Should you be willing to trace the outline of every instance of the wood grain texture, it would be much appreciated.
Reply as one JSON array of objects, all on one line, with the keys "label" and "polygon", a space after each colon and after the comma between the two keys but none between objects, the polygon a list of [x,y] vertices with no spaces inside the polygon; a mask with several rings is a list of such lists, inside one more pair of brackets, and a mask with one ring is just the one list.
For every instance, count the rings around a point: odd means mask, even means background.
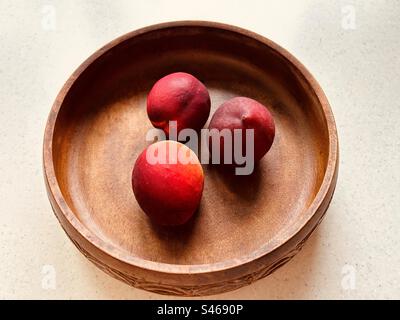
[{"label": "wood grain texture", "polygon": [[[329,204],[336,182],[338,166],[338,144],[334,119],[326,98],[314,78],[293,56],[266,38],[239,28],[218,23],[185,21],[151,26],[120,37],[98,51],[81,65],[67,82],[59,94],[50,113],[44,137],[44,172],[49,198],[58,219],[71,240],[86,257],[107,273],[136,287],[160,293],[187,296],[213,294],[238,288],[267,275],[285,263],[299,251],[308,237],[321,220]],[[140,210],[131,191],[130,175],[135,158],[146,146],[145,134],[151,125],[147,118],[145,104],[147,94],[153,83],[162,76],[175,71],[185,71],[193,74],[206,84],[210,92],[213,112],[224,100],[239,95],[247,96],[271,105],[277,132],[274,144],[251,176],[241,177],[233,176],[213,166],[204,165],[205,185],[202,202],[196,216],[184,227],[173,229],[154,226]]]}]

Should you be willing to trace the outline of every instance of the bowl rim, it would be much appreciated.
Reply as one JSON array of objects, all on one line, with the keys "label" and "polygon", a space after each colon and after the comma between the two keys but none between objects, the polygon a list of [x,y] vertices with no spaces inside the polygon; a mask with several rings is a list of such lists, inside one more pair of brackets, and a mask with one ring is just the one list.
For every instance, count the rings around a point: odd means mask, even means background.
[{"label": "bowl rim", "polygon": [[[327,99],[321,87],[305,66],[286,50],[271,40],[254,32],[238,27],[224,23],[198,20],[184,20],[159,23],[135,30],[118,37],[96,51],[83,62],[73,73],[66,82],[58,94],[52,107],[46,123],[43,144],[43,168],[46,185],[60,211],[75,231],[104,254],[132,266],[151,271],[172,274],[197,274],[223,271],[243,266],[270,254],[287,243],[299,233],[309,222],[317,211],[322,207],[324,200],[336,178],[339,154],[338,139],[334,117]],[[59,112],[64,100],[74,83],[87,68],[96,60],[115,47],[130,39],[143,34],[170,28],[185,28],[183,27],[212,28],[239,34],[266,45],[287,61],[306,82],[319,102],[322,109],[327,130],[329,143],[327,167],[320,187],[315,197],[307,209],[302,219],[291,225],[279,241],[266,243],[259,248],[241,257],[212,263],[187,265],[181,264],[172,264],[147,260],[139,257],[130,255],[116,247],[112,247],[82,224],[64,199],[57,180],[53,160],[53,135]]]}]

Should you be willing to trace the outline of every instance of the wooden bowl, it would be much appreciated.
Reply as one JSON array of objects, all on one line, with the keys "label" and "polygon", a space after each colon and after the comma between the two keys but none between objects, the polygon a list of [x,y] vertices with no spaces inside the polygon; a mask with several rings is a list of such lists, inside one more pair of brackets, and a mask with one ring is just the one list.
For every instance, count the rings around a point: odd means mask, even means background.
[{"label": "wooden bowl", "polygon": [[[68,236],[86,257],[105,272],[135,287],[163,294],[193,296],[214,294],[238,288],[266,276],[287,262],[299,251],[326,211],[335,188],[338,166],[338,143],[334,119],[325,95],[315,80],[302,64],[285,50],[262,36],[233,26],[209,22],[185,21],[155,25],[135,31],[118,38],[96,52],[73,73],[58,95],[50,113],[44,136],[44,171],[49,199],[56,215]],[[271,105],[276,125],[276,137],[272,147],[251,176],[233,177],[211,166],[204,165],[205,183],[201,205],[196,215],[187,225],[175,229],[161,228],[153,225],[139,207],[131,191],[131,171],[138,154],[146,147],[145,134],[152,126],[146,115],[146,96],[155,81],[164,75],[182,70],[194,75],[204,82],[210,92],[212,103],[212,112],[225,100],[235,96],[247,96]]]}]

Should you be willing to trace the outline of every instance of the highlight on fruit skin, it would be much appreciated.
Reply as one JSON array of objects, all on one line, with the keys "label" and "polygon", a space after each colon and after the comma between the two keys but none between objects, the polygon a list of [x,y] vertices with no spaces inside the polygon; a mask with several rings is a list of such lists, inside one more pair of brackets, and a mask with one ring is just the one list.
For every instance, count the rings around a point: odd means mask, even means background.
[{"label": "highlight on fruit skin", "polygon": [[167,140],[154,143],[148,147],[140,154],[135,163],[132,173],[132,186],[133,192],[138,203],[141,208],[151,220],[157,224],[167,226],[175,226],[184,224],[191,218],[196,211],[200,203],[202,195],[204,183],[204,176],[202,167],[196,155],[191,149],[176,141]]},{"label": "highlight on fruit skin", "polygon": [[[275,135],[275,126],[273,118],[268,108],[256,100],[246,97],[235,97],[235,98],[225,101],[216,111],[212,117],[209,126],[209,130],[215,129],[219,131],[226,130],[231,131],[232,135],[235,130],[241,130],[243,139],[240,151],[246,150],[246,129],[253,129],[253,137],[254,148],[252,156],[255,163],[259,161],[270,149],[273,143]],[[232,159],[235,159],[234,152],[234,144],[230,144],[225,146],[224,139],[221,138],[219,152],[222,158],[221,163],[227,163],[224,160],[225,148],[231,148],[227,152],[232,153]],[[212,152],[212,140],[210,140],[210,152]],[[251,155],[245,155],[248,157]]]},{"label": "highlight on fruit skin", "polygon": [[192,75],[184,72],[177,72],[165,76],[157,81],[153,86],[148,95],[147,100],[147,114],[153,126],[163,130],[168,138],[169,134],[168,129],[169,121],[176,121],[178,134],[182,129],[189,128],[197,131],[201,129],[207,121],[210,113],[211,103],[208,91],[204,84]]}]

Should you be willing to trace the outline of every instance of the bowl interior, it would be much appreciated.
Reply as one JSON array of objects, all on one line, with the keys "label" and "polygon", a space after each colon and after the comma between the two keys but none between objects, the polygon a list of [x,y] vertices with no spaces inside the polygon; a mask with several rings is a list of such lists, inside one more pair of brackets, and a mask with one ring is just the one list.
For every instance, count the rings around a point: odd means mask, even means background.
[{"label": "bowl interior", "polygon": [[[82,224],[94,234],[124,254],[152,261],[174,264],[208,264],[239,258],[273,243],[278,244],[293,231],[295,224],[309,218],[306,211],[320,188],[327,165],[329,140],[326,122],[322,109],[312,89],[294,66],[273,49],[247,36],[226,30],[194,26],[190,27],[175,27],[147,32],[125,40],[102,55],[87,67],[74,83],[63,101],[56,121],[53,139],[53,158],[57,180],[65,201]],[[146,115],[146,96],[155,81],[166,74],[178,71],[190,72],[204,82],[210,92],[213,112],[225,100],[235,96],[247,96],[270,105],[276,126],[276,138],[272,147],[251,176],[233,176],[212,166],[204,165],[205,185],[201,205],[195,217],[185,226],[173,229],[161,228],[152,224],[138,206],[131,189],[131,171],[137,156],[149,144],[145,139],[146,132],[152,127]]]}]

